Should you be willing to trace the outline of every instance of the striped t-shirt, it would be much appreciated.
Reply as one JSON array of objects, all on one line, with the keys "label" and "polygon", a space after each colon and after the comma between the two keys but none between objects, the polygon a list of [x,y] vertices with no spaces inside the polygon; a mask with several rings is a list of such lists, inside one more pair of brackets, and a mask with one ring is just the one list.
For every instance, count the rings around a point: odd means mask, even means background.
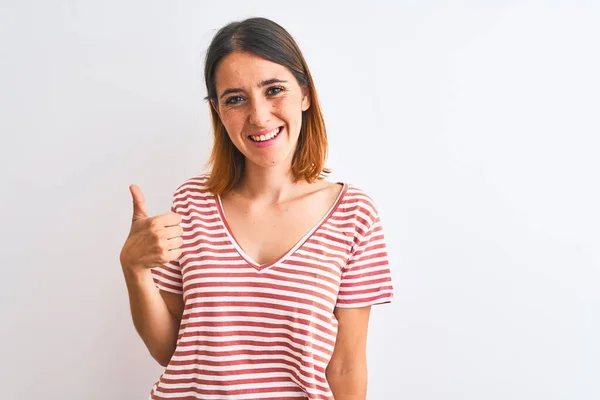
[{"label": "striped t-shirt", "polygon": [[297,244],[276,261],[269,264],[257,265],[240,247],[229,229],[219,197],[205,191],[206,174],[187,179],[174,193],[172,211],[181,215],[184,232],[181,256],[176,260],[151,270],[158,289],[183,295],[185,305],[175,351],[167,367],[151,390],[150,399],[211,399],[218,400],[269,399],[305,399],[334,400],[326,378],[326,369],[335,347],[338,323],[334,315],[335,307],[345,308],[360,307],[390,302],[394,296],[384,235],[376,207],[369,196],[353,185],[345,183],[335,203],[321,221],[312,228]]}]

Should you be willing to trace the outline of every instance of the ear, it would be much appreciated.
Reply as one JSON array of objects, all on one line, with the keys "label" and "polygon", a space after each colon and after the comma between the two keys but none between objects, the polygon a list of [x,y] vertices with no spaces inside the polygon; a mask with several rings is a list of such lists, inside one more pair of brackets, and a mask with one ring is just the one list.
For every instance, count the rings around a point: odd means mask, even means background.
[{"label": "ear", "polygon": [[307,110],[310,106],[311,105],[310,96],[310,90],[308,86],[301,86],[302,96],[302,102],[301,107],[303,112]]}]

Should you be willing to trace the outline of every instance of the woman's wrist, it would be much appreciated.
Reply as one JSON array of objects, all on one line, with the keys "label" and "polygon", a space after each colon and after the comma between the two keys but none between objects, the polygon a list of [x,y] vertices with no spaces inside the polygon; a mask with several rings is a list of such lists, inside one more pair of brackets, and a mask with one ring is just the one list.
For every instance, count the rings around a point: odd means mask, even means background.
[{"label": "woman's wrist", "polygon": [[145,279],[149,275],[151,275],[151,269],[141,265],[139,265],[122,263],[121,265],[124,274],[126,278],[137,280],[141,280]]}]

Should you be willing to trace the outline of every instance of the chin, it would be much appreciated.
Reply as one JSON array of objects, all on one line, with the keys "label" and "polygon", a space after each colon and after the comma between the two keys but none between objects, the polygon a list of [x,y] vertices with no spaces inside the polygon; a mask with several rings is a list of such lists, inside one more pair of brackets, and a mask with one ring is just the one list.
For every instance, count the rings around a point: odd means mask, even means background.
[{"label": "chin", "polygon": [[285,165],[291,167],[293,156],[295,152],[295,148],[293,148],[288,151],[281,149],[278,151],[272,151],[271,154],[253,154],[250,151],[246,156],[246,160],[259,167],[262,168],[279,167]]},{"label": "chin", "polygon": [[[280,166],[286,164],[288,164],[287,160],[278,159],[264,160],[266,159],[262,159],[258,160],[250,160],[253,164],[261,168],[268,168]],[[291,162],[289,162],[289,163],[291,167]]]}]

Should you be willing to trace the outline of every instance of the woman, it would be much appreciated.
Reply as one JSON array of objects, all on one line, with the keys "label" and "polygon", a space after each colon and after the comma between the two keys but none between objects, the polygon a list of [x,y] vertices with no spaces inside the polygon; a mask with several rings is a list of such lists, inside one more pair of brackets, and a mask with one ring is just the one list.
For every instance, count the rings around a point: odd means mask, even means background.
[{"label": "woman", "polygon": [[352,184],[328,182],[324,165],[327,151],[326,131],[311,74],[295,41],[282,27],[265,18],[254,18],[224,26],[214,37],[206,54],[205,77],[214,133],[210,173],[190,178],[174,192],[172,213],[150,218],[146,213],[143,194],[137,186],[129,186],[135,203],[131,232],[124,245],[120,257],[128,289],[134,325],[154,358],[167,368],[151,390],[150,399],[290,399],[295,398],[353,400],[366,398],[367,372],[366,345],[370,306],[391,301],[393,293],[384,237],[376,207],[370,197]]}]

